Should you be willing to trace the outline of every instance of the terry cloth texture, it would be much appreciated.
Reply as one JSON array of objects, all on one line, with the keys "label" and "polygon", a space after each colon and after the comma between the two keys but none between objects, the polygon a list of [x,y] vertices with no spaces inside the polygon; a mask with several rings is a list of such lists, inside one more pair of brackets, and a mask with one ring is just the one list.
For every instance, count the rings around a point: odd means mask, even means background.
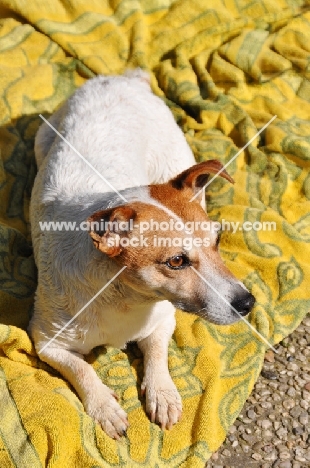
[{"label": "terry cloth texture", "polygon": [[120,74],[125,68],[139,66],[151,73],[152,89],[168,104],[199,161],[216,158],[226,164],[275,114],[277,119],[229,165],[228,170],[235,180],[234,187],[217,177],[208,188],[208,209],[212,219],[243,223],[273,222],[277,230],[250,230],[224,231],[220,247],[225,263],[255,295],[257,303],[250,315],[250,323],[272,343],[276,343],[295,329],[310,308],[309,288],[310,268],[310,68],[310,2],[298,0],[99,0],[54,0],[50,2],[18,0],[2,0],[0,27],[0,117],[1,121],[0,214],[0,392],[0,468],[73,467],[201,467],[222,442],[229,427],[238,415],[260,372],[266,346],[243,322],[229,326],[214,326],[193,315],[177,312],[177,327],[169,348],[169,368],[183,400],[184,411],[182,419],[171,431],[161,431],[145,414],[140,389],[143,367],[140,353],[134,344],[125,351],[101,347],[95,349],[87,358],[104,382],[115,390],[129,416],[128,437],[118,441],[111,440],[86,414],[75,392],[58,373],[40,361],[25,330],[31,313],[36,282],[36,271],[32,253],[28,212],[31,189],[36,172],[33,147],[35,134],[41,122],[39,113],[48,116],[87,79],[97,74]]}]

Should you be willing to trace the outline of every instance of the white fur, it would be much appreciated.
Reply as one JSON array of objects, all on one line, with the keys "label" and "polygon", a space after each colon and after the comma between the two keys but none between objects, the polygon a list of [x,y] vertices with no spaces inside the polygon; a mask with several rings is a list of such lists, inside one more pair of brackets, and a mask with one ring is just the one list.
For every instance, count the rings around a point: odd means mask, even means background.
[{"label": "white fur", "polygon": [[[38,271],[38,287],[36,295],[34,315],[29,326],[29,330],[41,359],[60,371],[76,389],[88,414],[98,421],[110,436],[118,438],[128,426],[126,415],[114,398],[112,391],[102,383],[90,365],[82,359],[95,346],[104,344],[123,348],[128,341],[137,341],[145,356],[145,373],[142,390],[146,392],[147,410],[164,428],[176,423],[181,413],[181,400],[168,372],[167,361],[168,343],[175,327],[174,308],[170,302],[149,300],[117,279],[50,344],[46,346],[54,336],[121,268],[111,260],[102,261],[102,253],[96,250],[87,232],[40,231],[39,221],[83,221],[97,210],[115,205],[120,201],[107,185],[45,122],[40,128],[36,137],[35,150],[39,171],[34,184],[31,203],[31,221],[34,250]],[[151,92],[147,75],[138,69],[124,76],[114,77],[99,76],[87,82],[48,120],[117,190],[127,189],[127,198],[149,198],[147,194],[130,188],[167,181],[195,163],[192,153],[182,133],[165,104]]]},{"label": "white fur", "polygon": [[[128,425],[127,416],[116,400],[116,395],[101,381],[92,367],[82,357],[98,344],[124,348],[129,341],[136,341],[144,356],[144,376],[141,389],[146,395],[146,408],[152,420],[160,423],[162,428],[169,428],[179,420],[182,408],[180,397],[168,371],[168,344],[175,326],[175,305],[187,311],[192,311],[216,323],[232,323],[238,319],[229,304],[234,304],[243,312],[247,312],[253,298],[224,266],[215,247],[216,235],[211,229],[209,234],[213,244],[209,249],[189,249],[187,267],[193,262],[207,281],[200,281],[190,267],[179,271],[169,265],[169,261],[180,256],[180,248],[161,251],[150,248],[126,252],[136,263],[114,279],[122,267],[123,256],[118,262],[106,249],[104,235],[81,230],[65,231],[41,231],[39,222],[85,222],[90,216],[111,208],[113,212],[131,213],[131,205],[140,207],[142,219],[149,220],[149,211],[155,212],[158,219],[182,221],[167,205],[151,197],[148,185],[167,182],[191,166],[190,177],[197,171],[192,153],[183,135],[165,104],[151,92],[148,76],[139,69],[117,77],[98,77],[87,82],[48,120],[67,141],[64,141],[46,122],[40,127],[35,142],[35,152],[39,169],[33,189],[30,211],[35,260],[38,267],[38,285],[33,316],[28,327],[39,356],[56,369],[72,384],[81,399],[88,414],[96,420],[111,437],[117,438],[125,432]],[[172,184],[156,187],[163,195],[170,193],[177,211],[191,218],[209,219],[199,206],[184,210],[184,196]],[[226,302],[220,308],[214,287]],[[119,236],[113,229],[108,235]],[[101,290],[97,298],[89,302]],[[91,167],[81,158],[86,158]],[[175,232],[168,235],[173,239]],[[118,191],[127,202],[120,198]]]}]

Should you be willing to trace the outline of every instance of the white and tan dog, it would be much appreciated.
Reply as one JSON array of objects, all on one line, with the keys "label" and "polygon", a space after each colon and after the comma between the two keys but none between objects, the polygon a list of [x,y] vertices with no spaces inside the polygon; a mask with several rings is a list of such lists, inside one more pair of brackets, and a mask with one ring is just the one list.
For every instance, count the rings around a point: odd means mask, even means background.
[{"label": "white and tan dog", "polygon": [[[214,160],[196,165],[190,148],[166,105],[151,92],[148,76],[139,69],[121,76],[111,77],[100,76],[88,81],[48,120],[73,146],[64,141],[44,122],[36,136],[35,151],[39,171],[34,184],[31,203],[31,218],[33,245],[38,272],[38,282],[34,314],[28,328],[40,358],[59,371],[75,388],[88,414],[95,419],[110,436],[116,438],[125,433],[128,425],[126,414],[117,401],[115,393],[104,384],[83,357],[98,345],[109,345],[123,349],[129,341],[136,341],[144,356],[144,375],[141,391],[146,393],[146,411],[164,428],[169,428],[179,420],[182,409],[181,399],[168,371],[168,344],[175,327],[175,307],[198,314],[215,323],[227,325],[239,319],[229,304],[245,316],[253,306],[254,298],[225,267],[218,253],[218,234],[210,222],[207,230],[201,228],[209,219],[198,201],[188,202],[205,183],[210,172],[218,172],[222,166]],[[75,230],[41,230],[39,222],[76,222]],[[189,232],[173,226],[195,221],[197,229],[189,235],[197,240],[190,246],[184,244]],[[152,221],[170,227],[159,234],[165,241],[155,245],[154,240],[159,233],[145,223]],[[90,301],[122,268],[126,267],[94,301]],[[212,288],[197,276],[197,270],[228,303],[222,302]],[[89,306],[66,327],[62,329],[89,301]],[[90,227],[88,231],[79,228],[87,219]],[[93,169],[75,152],[74,147],[92,165]],[[232,181],[224,170],[220,175]],[[101,178],[100,173],[108,181],[110,186]],[[139,228],[143,225],[143,240]],[[112,185],[122,196],[113,191]]]}]

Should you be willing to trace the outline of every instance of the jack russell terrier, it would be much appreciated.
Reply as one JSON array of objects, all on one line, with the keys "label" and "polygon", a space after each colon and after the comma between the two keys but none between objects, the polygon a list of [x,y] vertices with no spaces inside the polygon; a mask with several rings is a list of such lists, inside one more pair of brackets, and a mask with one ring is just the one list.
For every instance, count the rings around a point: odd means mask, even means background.
[{"label": "jack russell terrier", "polygon": [[[101,381],[92,366],[83,359],[94,347],[102,344],[124,349],[127,342],[136,341],[144,357],[144,376],[141,389],[146,398],[146,408],[151,420],[168,429],[179,420],[182,410],[181,399],[168,371],[168,344],[175,328],[175,308],[194,313],[216,324],[230,324],[240,319],[229,304],[243,316],[249,313],[254,303],[254,298],[223,264],[218,251],[219,235],[204,211],[204,192],[191,202],[191,198],[205,185],[210,173],[218,173],[223,167],[217,160],[197,164],[181,130],[176,124],[168,107],[152,93],[148,75],[138,68],[119,76],[99,76],[90,80],[75,93],[38,131],[35,143],[36,160],[39,170],[33,188],[30,213],[35,260],[38,268],[38,281],[34,312],[28,329],[40,358],[61,373],[75,388],[87,413],[99,423],[109,436],[117,439],[126,432],[128,426],[127,415],[118,403],[116,394]],[[42,229],[40,222],[71,222],[77,229]],[[220,175],[232,183],[231,178],[224,169]],[[187,230],[188,223],[195,224],[195,232]],[[222,302],[215,290],[227,301]]]}]

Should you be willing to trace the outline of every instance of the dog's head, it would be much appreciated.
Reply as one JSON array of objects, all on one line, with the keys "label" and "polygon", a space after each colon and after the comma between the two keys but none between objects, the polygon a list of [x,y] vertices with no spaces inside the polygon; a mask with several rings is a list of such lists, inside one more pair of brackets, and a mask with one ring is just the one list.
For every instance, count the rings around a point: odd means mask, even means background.
[{"label": "dog's head", "polygon": [[[205,193],[197,194],[206,183],[210,173],[217,173],[221,171],[219,175],[232,182],[234,182],[218,161],[208,161],[193,166],[165,184],[149,186],[147,198],[94,213],[88,220],[90,228],[90,234],[96,248],[122,266],[127,267],[122,274],[122,281],[150,300],[169,300],[178,308],[201,316],[214,323],[227,324],[237,321],[240,317],[248,314],[253,306],[254,298],[243,285],[225,266],[219,255],[219,233],[215,223],[211,222],[201,205]],[[195,199],[190,201],[196,195]]]}]

